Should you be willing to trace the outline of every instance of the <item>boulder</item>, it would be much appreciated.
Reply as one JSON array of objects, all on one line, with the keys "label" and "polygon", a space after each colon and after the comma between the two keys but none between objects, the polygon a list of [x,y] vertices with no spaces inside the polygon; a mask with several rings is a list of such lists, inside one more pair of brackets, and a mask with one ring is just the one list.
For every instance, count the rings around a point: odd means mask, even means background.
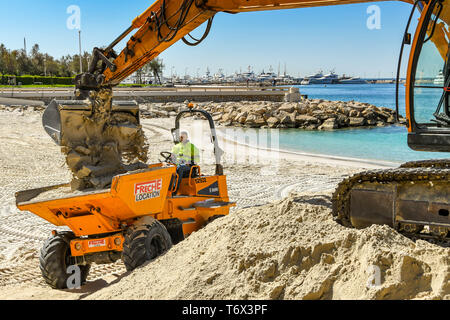
[{"label": "boulder", "polygon": [[165,111],[170,112],[175,112],[179,109],[177,109],[177,105],[169,103],[165,105],[161,108]]},{"label": "boulder", "polygon": [[393,113],[393,110],[385,107],[380,107],[379,110],[386,113],[390,114]]},{"label": "boulder", "polygon": [[329,130],[338,129],[339,127],[336,119],[335,118],[331,118],[329,119],[328,119],[317,129],[322,130]]},{"label": "boulder", "polygon": [[253,126],[255,123],[257,119],[256,115],[251,114],[246,118],[245,125],[249,126]]},{"label": "boulder", "polygon": [[292,112],[296,111],[296,105],[293,103],[285,103],[280,107],[279,106],[278,110],[281,111],[291,114],[289,113],[294,113]]},{"label": "boulder", "polygon": [[360,118],[350,117],[349,126],[354,127],[364,126],[366,123],[366,119],[361,117]]},{"label": "boulder", "polygon": [[252,110],[252,113],[259,115],[263,115],[267,112],[267,108],[266,107],[256,106],[256,108]]},{"label": "boulder", "polygon": [[373,111],[369,109],[362,112],[362,116],[367,120],[376,120],[378,118],[377,114]]},{"label": "boulder", "polygon": [[310,113],[311,112],[315,110],[319,110],[318,103],[311,103],[309,106]]},{"label": "boulder", "polygon": [[296,110],[299,114],[304,115],[308,113],[309,111],[309,109],[307,105],[305,104],[298,104],[296,108]]},{"label": "boulder", "polygon": [[169,112],[160,110],[153,110],[153,112],[157,117],[168,118],[169,116]]},{"label": "boulder", "polygon": [[339,114],[336,119],[337,123],[340,128],[348,126],[350,121],[348,117],[347,116],[343,114]]},{"label": "boulder", "polygon": [[390,124],[395,124],[396,122],[396,118],[394,116],[390,116],[387,120],[386,122]]},{"label": "boulder", "polygon": [[271,128],[276,128],[277,126],[280,122],[280,120],[278,118],[274,117],[270,117],[267,121],[268,126]]},{"label": "boulder", "polygon": [[284,115],[280,120],[280,124],[288,128],[294,128],[296,124],[294,119],[294,122],[291,115]]},{"label": "boulder", "polygon": [[360,117],[360,112],[356,110],[352,109],[349,113],[349,117],[355,118]]},{"label": "boulder", "polygon": [[313,124],[318,124],[320,123],[319,119],[316,118],[312,116],[304,115],[300,115],[295,118],[295,120],[296,124],[302,126]]},{"label": "boulder", "polygon": [[319,124],[310,124],[312,125],[305,126],[304,129],[309,130],[316,130],[319,126]]},{"label": "boulder", "polygon": [[267,124],[266,121],[263,116],[259,115],[258,117],[257,115],[255,122],[254,120],[254,125],[257,127],[261,127],[266,125]]},{"label": "boulder", "polygon": [[386,122],[391,116],[390,114],[382,111],[374,111],[374,112],[378,118],[382,119],[381,120]]},{"label": "boulder", "polygon": [[358,104],[354,104],[353,103],[352,108],[358,110],[356,111],[362,112],[368,108],[364,105]]},{"label": "boulder", "polygon": [[349,117],[352,110],[351,108],[344,106],[343,106],[339,108],[339,112],[344,115],[348,117],[348,115]]},{"label": "boulder", "polygon": [[232,113],[230,112],[225,114],[224,114],[221,119],[222,123],[223,122],[231,121],[232,119]]},{"label": "boulder", "polygon": [[235,121],[241,123],[239,124],[244,124],[246,121],[248,116],[248,112],[242,112],[235,117]]},{"label": "boulder", "polygon": [[330,116],[330,115],[325,112],[326,111],[320,110],[314,110],[311,115],[316,118],[322,121],[324,121],[331,117]]}]

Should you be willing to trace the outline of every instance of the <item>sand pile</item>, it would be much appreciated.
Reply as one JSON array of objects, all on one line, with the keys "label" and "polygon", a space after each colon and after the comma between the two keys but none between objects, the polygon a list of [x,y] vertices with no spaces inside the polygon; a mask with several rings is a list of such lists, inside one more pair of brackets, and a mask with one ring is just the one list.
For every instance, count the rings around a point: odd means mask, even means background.
[{"label": "sand pile", "polygon": [[112,89],[103,89],[98,92],[92,92],[90,98],[87,102],[93,111],[87,114],[76,111],[65,110],[61,111],[62,133],[61,141],[62,151],[66,156],[66,161],[73,174],[72,190],[97,189],[102,189],[110,185],[112,178],[117,175],[146,167],[144,164],[147,160],[148,146],[145,135],[136,116],[127,112],[113,110],[112,95]]},{"label": "sand pile", "polygon": [[269,205],[237,211],[230,216],[217,221],[173,248],[170,252],[124,278],[119,282],[89,296],[90,299],[415,299],[450,298],[450,249],[438,247],[422,241],[414,243],[388,227],[374,226],[365,230],[347,229],[335,223],[331,218],[330,199],[328,195],[310,195],[293,196],[285,200]]}]

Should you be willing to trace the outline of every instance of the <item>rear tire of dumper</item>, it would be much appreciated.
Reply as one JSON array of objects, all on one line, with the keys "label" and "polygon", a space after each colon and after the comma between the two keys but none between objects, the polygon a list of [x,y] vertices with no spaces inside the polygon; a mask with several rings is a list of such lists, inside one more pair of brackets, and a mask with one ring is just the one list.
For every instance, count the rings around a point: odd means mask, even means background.
[{"label": "rear tire of dumper", "polygon": [[208,225],[212,223],[217,220],[222,218],[226,216],[224,215],[215,215],[211,217],[207,220],[206,225]]},{"label": "rear tire of dumper", "polygon": [[128,272],[130,272],[140,267],[146,263],[154,260],[171,249],[172,245],[172,240],[165,226],[160,222],[152,218],[147,218],[140,223],[131,227],[126,234],[122,255],[122,260]]},{"label": "rear tire of dumper", "polygon": [[[74,275],[68,272],[68,268],[74,264],[74,262],[70,252],[70,241],[75,238],[74,234],[70,232],[61,232],[47,240],[41,250],[40,257],[40,267],[43,278],[48,285],[54,289],[58,289],[60,290],[68,288],[68,279]],[[79,266],[81,272],[80,283],[81,285],[85,284],[90,270],[90,265],[83,266]]]}]

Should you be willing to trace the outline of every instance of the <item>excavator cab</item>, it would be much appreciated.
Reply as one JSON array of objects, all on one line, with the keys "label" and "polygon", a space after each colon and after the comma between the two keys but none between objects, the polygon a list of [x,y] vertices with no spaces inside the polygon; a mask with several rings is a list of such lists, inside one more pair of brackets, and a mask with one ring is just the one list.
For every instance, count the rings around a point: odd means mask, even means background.
[{"label": "excavator cab", "polygon": [[407,82],[406,98],[409,134],[408,143],[412,150],[438,152],[450,152],[450,63],[449,59],[450,51],[450,0],[432,0],[424,7],[420,1],[419,8],[423,13],[419,22],[412,48],[409,64]]}]

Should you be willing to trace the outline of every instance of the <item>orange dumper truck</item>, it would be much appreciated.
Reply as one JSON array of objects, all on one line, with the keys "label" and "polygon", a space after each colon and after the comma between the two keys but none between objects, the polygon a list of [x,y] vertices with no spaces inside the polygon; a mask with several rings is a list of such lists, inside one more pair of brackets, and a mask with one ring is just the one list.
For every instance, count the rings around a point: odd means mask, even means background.
[{"label": "orange dumper truck", "polygon": [[229,200],[226,180],[220,160],[221,156],[214,125],[211,115],[204,111],[192,109],[180,112],[176,120],[176,128],[172,130],[176,144],[181,117],[187,114],[204,116],[210,124],[217,162],[215,175],[205,176],[198,165],[192,165],[188,176],[180,177],[177,173],[177,166],[170,160],[171,154],[165,151],[161,154],[166,160],[142,170],[113,177],[110,189],[70,193],[70,185],[61,185],[19,192],[16,195],[17,206],[20,210],[32,212],[56,226],[68,226],[72,231],[54,232],[41,249],[40,266],[44,279],[54,289],[65,289],[70,275],[66,270],[71,266],[79,266],[81,273],[81,284],[85,283],[92,263],[103,264],[114,263],[121,259],[129,272],[167,252],[170,248],[217,218],[228,215],[231,207],[236,205]]}]

